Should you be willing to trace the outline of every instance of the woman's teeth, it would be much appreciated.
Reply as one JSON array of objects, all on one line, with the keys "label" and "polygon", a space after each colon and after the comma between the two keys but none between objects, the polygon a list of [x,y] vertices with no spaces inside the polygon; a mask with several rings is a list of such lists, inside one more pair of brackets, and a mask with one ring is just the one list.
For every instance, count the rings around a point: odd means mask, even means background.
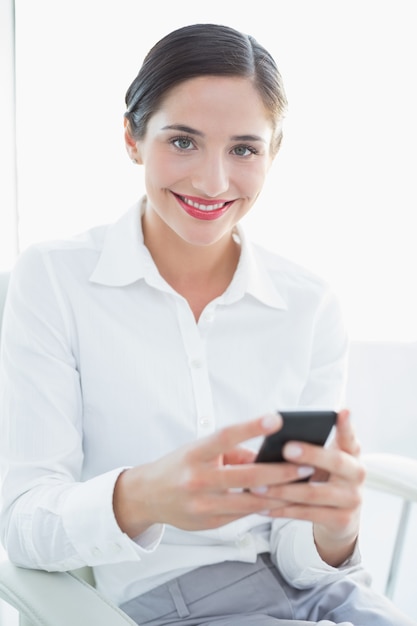
[{"label": "woman's teeth", "polygon": [[226,204],[226,202],[223,202],[209,205],[197,203],[197,202],[192,201],[189,199],[181,196],[182,201],[186,204],[190,206],[199,210],[206,211],[212,211],[217,210],[224,207]]}]

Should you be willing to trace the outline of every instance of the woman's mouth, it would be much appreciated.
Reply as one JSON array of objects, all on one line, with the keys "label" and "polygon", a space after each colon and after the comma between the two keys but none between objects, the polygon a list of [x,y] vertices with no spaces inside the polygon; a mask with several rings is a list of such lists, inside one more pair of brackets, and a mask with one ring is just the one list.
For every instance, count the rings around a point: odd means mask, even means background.
[{"label": "woman's mouth", "polygon": [[186,196],[179,195],[174,193],[174,195],[183,209],[191,216],[197,219],[212,220],[221,217],[233,203],[233,201],[205,201],[199,198],[193,198]]}]

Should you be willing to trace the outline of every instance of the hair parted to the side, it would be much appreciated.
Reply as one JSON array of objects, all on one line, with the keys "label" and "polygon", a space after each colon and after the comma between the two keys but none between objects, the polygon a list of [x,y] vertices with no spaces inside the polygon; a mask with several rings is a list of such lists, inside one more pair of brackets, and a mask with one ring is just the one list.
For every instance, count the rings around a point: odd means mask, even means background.
[{"label": "hair parted to the side", "polygon": [[252,37],[227,26],[212,24],[196,24],[180,28],[168,34],[153,46],[146,56],[139,72],[127,91],[125,99],[127,109],[125,116],[128,121],[131,134],[137,141],[145,136],[148,120],[158,109],[169,90],[186,80],[201,76],[227,76],[246,77],[252,80],[270,116],[274,131],[274,140],[271,148],[273,155],[278,151],[282,136],[281,123],[286,113],[287,101],[281,75],[271,54]]}]

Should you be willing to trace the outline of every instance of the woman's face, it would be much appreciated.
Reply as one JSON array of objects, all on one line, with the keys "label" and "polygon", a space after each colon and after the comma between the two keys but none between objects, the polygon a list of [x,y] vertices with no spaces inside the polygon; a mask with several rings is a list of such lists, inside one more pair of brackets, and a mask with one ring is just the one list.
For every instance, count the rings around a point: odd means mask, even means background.
[{"label": "woman's face", "polygon": [[259,195],[272,160],[270,148],[273,132],[272,124],[261,98],[249,79],[237,77],[208,77],[191,78],[172,89],[149,121],[144,139],[134,142],[127,133],[127,144],[130,155],[145,166],[145,178],[148,203],[145,215],[145,231],[159,237],[168,232],[193,245],[209,245],[231,235],[233,228],[250,209]]}]

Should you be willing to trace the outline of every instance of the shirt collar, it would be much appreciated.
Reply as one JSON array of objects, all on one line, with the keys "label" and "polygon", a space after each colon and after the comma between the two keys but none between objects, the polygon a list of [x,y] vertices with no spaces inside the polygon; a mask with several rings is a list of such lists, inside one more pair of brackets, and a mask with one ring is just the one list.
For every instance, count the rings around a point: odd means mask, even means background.
[{"label": "shirt collar", "polygon": [[149,265],[150,256],[146,248],[143,244],[143,235],[141,221],[141,216],[144,209],[144,199],[135,205],[117,221],[107,228],[100,256],[89,281],[109,286],[124,286],[132,283],[144,277],[146,265]]},{"label": "shirt collar", "polygon": [[[149,271],[149,267],[155,265],[144,243],[141,220],[147,198],[143,198],[115,223],[107,228],[100,257],[90,277],[90,282],[111,286],[124,286],[144,278]],[[287,309],[286,301],[273,280],[267,262],[268,254],[249,242],[241,226],[237,225],[235,233],[241,247],[241,252],[238,266],[231,284],[221,299],[226,303],[235,302],[241,298],[248,293],[261,302],[274,308]]]},{"label": "shirt collar", "polygon": [[261,302],[271,307],[286,310],[288,307],[283,294],[272,278],[270,269],[268,265],[268,253],[261,248],[249,241],[242,227],[239,224],[236,228],[236,234],[241,246],[241,253],[238,266],[235,275],[231,284],[226,292],[226,301],[236,301],[246,293],[249,294]]}]

